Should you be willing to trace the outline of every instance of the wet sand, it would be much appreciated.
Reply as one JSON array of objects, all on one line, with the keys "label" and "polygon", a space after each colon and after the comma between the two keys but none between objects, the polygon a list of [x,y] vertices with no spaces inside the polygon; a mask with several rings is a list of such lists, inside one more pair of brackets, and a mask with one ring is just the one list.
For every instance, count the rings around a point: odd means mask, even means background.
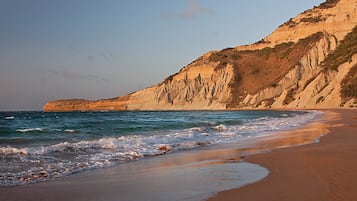
[{"label": "wet sand", "polygon": [[[0,188],[0,200],[4,201],[11,200],[101,200],[105,201],[112,200],[204,200],[213,195],[218,191],[223,191],[210,200],[356,200],[356,193],[352,192],[357,183],[354,181],[357,175],[354,171],[357,166],[356,158],[357,148],[356,126],[357,110],[335,110],[326,112],[323,118],[313,122],[302,128],[259,139],[238,144],[222,145],[175,153],[142,160],[113,167],[78,174],[52,181],[22,186]],[[294,147],[290,146],[312,143],[318,137],[327,133],[331,128],[333,133],[323,136],[320,143]],[[267,173],[265,168],[269,168],[270,174],[259,182]],[[236,188],[242,185],[247,185],[237,190],[223,190]],[[246,182],[257,182],[248,186]],[[290,147],[285,149],[269,150]]]},{"label": "wet sand", "polygon": [[280,149],[267,153],[249,156],[246,161],[262,165],[270,170],[269,176],[256,183],[248,185],[238,189],[221,192],[208,201],[231,201],[235,200],[246,201],[276,201],[280,200],[299,201],[357,201],[357,193],[356,189],[357,183],[357,110],[332,110],[341,116],[332,122],[331,132],[321,138],[319,143],[284,149]]},{"label": "wet sand", "polygon": [[207,148],[209,149],[185,151],[141,160],[127,163],[108,168],[104,168],[73,175],[63,178],[51,181],[21,186],[9,187],[0,187],[0,201],[42,201],[40,200],[53,201],[73,200],[80,201],[96,201],[100,200],[107,201],[159,201],[180,200],[195,201],[208,199],[218,191],[228,190],[260,180],[268,175],[269,171],[262,167],[255,164],[240,161],[237,157],[237,150],[222,148],[216,149]]}]

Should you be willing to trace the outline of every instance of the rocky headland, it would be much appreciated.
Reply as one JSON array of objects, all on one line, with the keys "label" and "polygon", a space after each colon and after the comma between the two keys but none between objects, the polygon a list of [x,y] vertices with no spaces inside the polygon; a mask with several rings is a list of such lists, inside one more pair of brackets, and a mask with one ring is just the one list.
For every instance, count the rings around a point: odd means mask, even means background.
[{"label": "rocky headland", "polygon": [[81,111],[122,110],[213,110],[236,109],[276,109],[357,107],[357,0],[329,0],[290,19],[265,38],[253,44],[209,52],[184,67],[177,73],[168,77],[159,84],[137,91],[127,95],[109,99],[93,100],[75,99],[50,101],[44,105],[43,111]]}]

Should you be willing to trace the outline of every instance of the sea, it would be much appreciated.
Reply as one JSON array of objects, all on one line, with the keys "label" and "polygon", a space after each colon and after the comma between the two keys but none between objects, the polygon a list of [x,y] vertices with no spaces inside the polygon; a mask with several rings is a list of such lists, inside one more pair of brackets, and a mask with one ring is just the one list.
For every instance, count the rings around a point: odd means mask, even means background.
[{"label": "sea", "polygon": [[140,160],[183,151],[222,144],[241,142],[271,135],[278,135],[282,131],[301,127],[320,115],[319,111],[267,111],[131,111],[109,112],[53,112],[49,113],[41,112],[0,112],[0,186],[15,186],[52,180],[87,171],[116,166]]}]

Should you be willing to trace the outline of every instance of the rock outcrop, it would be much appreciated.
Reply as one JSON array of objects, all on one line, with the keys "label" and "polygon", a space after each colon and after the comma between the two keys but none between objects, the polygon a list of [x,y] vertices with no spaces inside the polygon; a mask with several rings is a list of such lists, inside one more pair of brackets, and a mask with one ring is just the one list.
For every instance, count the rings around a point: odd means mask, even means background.
[{"label": "rock outcrop", "polygon": [[270,108],[316,108],[357,107],[357,0],[329,0],[319,6],[309,10],[286,22],[265,38],[255,44],[209,52],[183,68],[177,73],[168,77],[162,82],[154,86],[120,97],[94,101],[79,99],[49,101],[44,107],[44,111],[131,110],[208,110]]}]

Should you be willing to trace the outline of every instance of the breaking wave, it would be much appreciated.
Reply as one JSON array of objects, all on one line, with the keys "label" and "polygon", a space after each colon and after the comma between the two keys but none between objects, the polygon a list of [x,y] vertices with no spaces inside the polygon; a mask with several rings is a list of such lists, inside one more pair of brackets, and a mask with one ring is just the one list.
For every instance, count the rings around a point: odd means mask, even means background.
[{"label": "breaking wave", "polygon": [[[16,147],[12,145],[0,146],[0,186],[7,186],[19,185],[49,180],[87,170],[110,166],[147,157],[155,156],[177,151],[215,144],[228,143],[236,142],[248,138],[256,137],[273,134],[274,132],[298,127],[312,120],[320,112],[301,112],[292,115],[282,114],[279,116],[263,116],[251,119],[245,119],[243,118],[239,121],[208,121],[199,123],[195,126],[181,129],[171,129],[149,130],[136,134],[113,136],[104,136],[94,139],[86,139],[63,141],[40,145],[34,144],[24,147]],[[70,134],[80,132],[76,129],[60,129],[35,127],[31,128],[17,129],[16,131],[21,133],[55,131]]]}]

